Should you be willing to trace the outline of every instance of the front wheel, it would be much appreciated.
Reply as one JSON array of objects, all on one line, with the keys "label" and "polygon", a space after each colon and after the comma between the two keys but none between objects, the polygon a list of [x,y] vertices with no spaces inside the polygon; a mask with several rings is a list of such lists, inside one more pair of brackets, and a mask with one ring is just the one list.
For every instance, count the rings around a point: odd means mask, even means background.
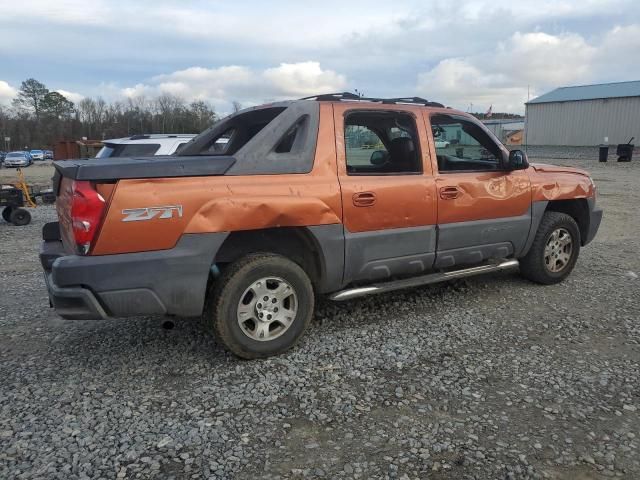
[{"label": "front wheel", "polygon": [[546,284],[554,284],[562,281],[571,273],[577,261],[580,248],[580,234],[578,226],[573,218],[565,213],[549,211],[544,214],[531,247],[526,256],[520,260],[520,271],[523,276],[537,283]]},{"label": "front wheel", "polygon": [[310,323],[314,307],[314,294],[310,279],[303,269],[291,260],[279,255],[265,253],[248,255],[228,266],[221,277],[214,282],[210,290],[205,315],[207,321],[212,325],[216,338],[229,350],[238,356],[247,359],[262,358],[282,353],[292,347],[302,335]]}]

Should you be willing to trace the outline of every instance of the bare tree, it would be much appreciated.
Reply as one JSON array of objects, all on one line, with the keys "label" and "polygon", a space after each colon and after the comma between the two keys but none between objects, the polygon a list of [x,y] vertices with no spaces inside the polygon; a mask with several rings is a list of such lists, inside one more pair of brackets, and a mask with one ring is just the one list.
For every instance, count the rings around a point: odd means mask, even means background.
[{"label": "bare tree", "polygon": [[[23,82],[23,89],[10,110],[0,110],[0,136],[11,136],[13,145],[28,146],[32,148],[52,148],[58,141],[84,138],[116,138],[137,133],[199,133],[216,121],[217,117],[212,106],[205,101],[199,100],[187,104],[183,98],[175,95],[165,94],[155,98],[140,96],[128,99],[122,102],[108,102],[101,98],[84,98],[75,105],[58,92],[50,92],[43,84],[32,79]],[[239,102],[234,102],[234,108],[241,109]]]},{"label": "bare tree", "polygon": [[180,116],[181,112],[185,105],[185,101],[179,97],[171,94],[165,93],[156,98],[155,102],[158,114],[160,115],[162,133],[166,133],[167,129],[172,130],[174,127],[175,119]]}]

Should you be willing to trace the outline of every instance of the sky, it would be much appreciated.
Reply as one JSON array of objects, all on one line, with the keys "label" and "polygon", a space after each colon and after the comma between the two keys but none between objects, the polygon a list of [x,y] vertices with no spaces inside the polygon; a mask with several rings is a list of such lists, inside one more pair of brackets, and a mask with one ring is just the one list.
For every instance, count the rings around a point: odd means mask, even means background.
[{"label": "sky", "polygon": [[0,0],[0,105],[8,106],[23,80],[33,77],[76,102],[88,95],[112,101],[141,96],[150,97],[167,92],[189,100],[204,99],[221,112],[230,112],[232,100],[247,106],[275,100],[358,89],[366,95],[381,97],[419,96],[464,110],[483,111],[487,110],[523,113],[526,100],[561,86],[633,80],[640,80],[640,0],[547,0],[345,1],[325,0],[321,2],[281,1],[121,0]]}]

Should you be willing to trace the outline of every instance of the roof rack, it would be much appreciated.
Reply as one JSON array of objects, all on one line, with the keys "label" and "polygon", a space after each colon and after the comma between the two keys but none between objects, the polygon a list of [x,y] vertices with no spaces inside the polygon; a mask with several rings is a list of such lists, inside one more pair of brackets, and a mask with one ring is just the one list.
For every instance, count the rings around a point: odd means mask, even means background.
[{"label": "roof rack", "polygon": [[365,97],[349,92],[343,92],[339,93],[333,93],[316,95],[303,98],[300,100],[332,101],[354,101],[371,102],[385,104],[396,104],[419,105],[434,107],[444,108],[443,104],[436,102],[432,102],[420,97],[401,97],[384,99],[386,98]]}]

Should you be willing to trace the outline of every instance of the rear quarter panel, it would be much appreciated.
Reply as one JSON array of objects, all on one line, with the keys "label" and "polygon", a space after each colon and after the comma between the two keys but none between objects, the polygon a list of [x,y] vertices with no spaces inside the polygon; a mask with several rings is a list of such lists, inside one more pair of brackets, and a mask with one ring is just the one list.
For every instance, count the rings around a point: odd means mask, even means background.
[{"label": "rear quarter panel", "polygon": [[[294,174],[192,177],[152,179],[120,180],[111,199],[107,215],[92,253],[97,255],[158,250],[172,248],[183,234],[222,232],[276,227],[321,225],[341,223],[342,211],[336,164],[335,138],[331,104],[322,104],[320,111],[319,135],[313,169],[309,174]],[[155,218],[143,221],[123,222],[123,209],[180,205],[183,216],[174,215],[170,218]]]}]

